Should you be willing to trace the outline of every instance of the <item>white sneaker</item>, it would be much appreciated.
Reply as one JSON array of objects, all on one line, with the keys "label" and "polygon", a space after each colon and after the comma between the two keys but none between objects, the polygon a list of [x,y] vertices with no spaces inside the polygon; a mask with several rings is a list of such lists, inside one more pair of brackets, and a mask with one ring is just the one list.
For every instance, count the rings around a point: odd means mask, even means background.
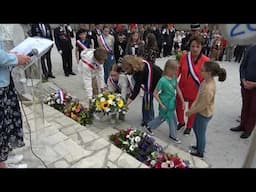
[{"label": "white sneaker", "polygon": [[8,164],[16,164],[23,160],[23,155],[21,154],[19,155],[9,156],[6,162]]},{"label": "white sneaker", "polygon": [[27,164],[7,164],[7,167],[10,168],[27,168]]}]

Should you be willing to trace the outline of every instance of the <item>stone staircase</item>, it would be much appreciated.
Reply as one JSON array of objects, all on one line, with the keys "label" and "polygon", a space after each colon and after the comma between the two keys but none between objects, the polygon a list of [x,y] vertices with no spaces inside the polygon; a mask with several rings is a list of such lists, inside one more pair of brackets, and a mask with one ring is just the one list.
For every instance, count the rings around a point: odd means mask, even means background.
[{"label": "stone staircase", "polygon": [[[25,107],[25,111],[31,130],[33,150],[45,163],[48,168],[148,168],[144,164],[140,162],[125,152],[124,152],[112,144],[104,137],[100,136],[105,134],[100,133],[102,131],[106,133],[106,130],[100,130],[98,135],[90,130],[95,128],[92,125],[90,128],[80,125],[60,112],[48,106],[44,105],[45,121],[44,125],[39,123],[35,126],[35,118],[37,122],[43,122],[40,116],[35,116],[31,107]],[[22,148],[19,152],[24,154],[24,160],[28,165],[29,168],[34,168],[43,167],[37,159],[31,154],[30,149],[29,135],[28,126],[25,125],[25,137],[26,147]],[[113,128],[112,133],[117,132]]]},{"label": "stone staircase", "polygon": [[[113,124],[108,119],[104,118],[98,121],[95,120],[92,125],[82,126],[70,118],[65,116],[64,114],[47,105],[43,105],[44,116],[45,120],[45,125],[43,126],[42,116],[33,114],[33,109],[40,108],[39,106],[26,106],[26,111],[31,127],[33,137],[38,139],[35,142],[36,146],[34,151],[45,161],[47,167],[54,168],[147,168],[147,166],[140,162],[130,155],[115,146],[110,142],[109,137],[112,134],[117,132],[122,129],[130,128],[131,126],[125,122],[118,121],[117,123]],[[162,146],[166,152],[174,154],[177,153],[179,157],[185,160],[189,160],[194,168],[205,168],[209,167],[204,161],[199,158],[192,156],[188,153],[179,149],[171,144],[163,141],[155,136],[156,141]],[[58,87],[52,83],[44,83],[44,92],[46,94],[58,89]],[[31,154],[29,156],[28,148],[24,148],[28,151],[26,153],[28,158],[24,159],[33,165]],[[26,129],[26,143],[29,143],[28,138],[28,132]],[[37,126],[35,126],[35,121],[37,121]],[[35,167],[43,167],[39,165]]]}]

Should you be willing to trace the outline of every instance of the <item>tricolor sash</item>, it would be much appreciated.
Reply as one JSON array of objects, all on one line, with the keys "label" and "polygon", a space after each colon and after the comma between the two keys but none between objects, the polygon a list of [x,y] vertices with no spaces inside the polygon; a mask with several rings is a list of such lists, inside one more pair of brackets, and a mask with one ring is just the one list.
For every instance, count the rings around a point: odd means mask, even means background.
[{"label": "tricolor sash", "polygon": [[145,93],[146,98],[145,99],[145,109],[148,110],[150,109],[150,91],[152,84],[152,65],[145,60],[142,61],[146,64],[146,66],[148,69],[148,77],[147,82],[144,87],[144,88],[142,87]]},{"label": "tricolor sash", "polygon": [[191,52],[188,52],[187,57],[187,62],[190,75],[191,73],[192,78],[195,82],[198,87],[200,86],[200,82],[199,78],[195,72],[194,67],[193,63],[192,65],[191,56]]},{"label": "tricolor sash", "polygon": [[76,42],[79,47],[83,50],[87,50],[88,48],[79,40],[76,41]]},{"label": "tricolor sash", "polygon": [[110,75],[109,80],[111,85],[115,90],[120,91],[121,91],[121,88],[119,82],[116,83],[112,78]]},{"label": "tricolor sash", "polygon": [[[128,81],[128,87],[130,91],[130,93],[132,93],[134,88],[134,83],[132,81],[131,83],[132,79],[131,80],[130,82],[130,79],[128,78],[127,77]],[[134,77],[130,77],[132,78]]]},{"label": "tricolor sash", "polygon": [[81,59],[84,64],[88,66],[93,70],[96,70],[97,68],[98,67],[88,61],[83,59]]},{"label": "tricolor sash", "polygon": [[113,54],[113,50],[109,47],[106,41],[106,40],[102,34],[100,35],[99,36],[99,40],[101,44],[108,53]]}]

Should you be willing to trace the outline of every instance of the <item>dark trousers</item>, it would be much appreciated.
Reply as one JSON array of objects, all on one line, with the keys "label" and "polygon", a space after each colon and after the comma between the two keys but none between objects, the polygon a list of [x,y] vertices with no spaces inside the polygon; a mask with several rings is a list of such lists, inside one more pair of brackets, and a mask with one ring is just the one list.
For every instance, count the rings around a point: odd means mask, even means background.
[{"label": "dark trousers", "polygon": [[114,62],[115,64],[114,55],[110,54],[109,53],[106,62],[105,60],[104,67],[104,80],[107,85],[107,80],[109,76],[109,74],[111,67],[113,64]]},{"label": "dark trousers", "polygon": [[146,105],[147,94],[144,92],[142,107],[143,121],[142,119],[143,123],[147,124],[150,121],[154,119],[154,114],[153,99],[153,94],[151,93],[150,92],[149,105]]},{"label": "dark trousers", "polygon": [[247,132],[251,132],[254,128],[256,124],[256,89],[250,90],[249,90],[242,88],[241,93],[242,91],[242,102],[241,119],[241,123],[240,125],[242,130]]},{"label": "dark trousers", "polygon": [[[42,70],[44,77],[48,77],[48,75],[52,75],[52,70],[51,55],[51,48],[46,54],[41,57],[41,62]],[[46,66],[46,61],[47,63],[47,69]]]},{"label": "dark trousers", "polygon": [[67,50],[63,51],[62,55],[63,69],[65,74],[68,74],[72,72],[72,50]]}]

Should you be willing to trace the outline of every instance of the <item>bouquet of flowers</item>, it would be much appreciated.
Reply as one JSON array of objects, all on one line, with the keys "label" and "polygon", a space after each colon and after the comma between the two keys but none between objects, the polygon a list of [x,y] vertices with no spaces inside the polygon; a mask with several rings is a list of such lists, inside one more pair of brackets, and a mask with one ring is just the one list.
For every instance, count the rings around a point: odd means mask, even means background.
[{"label": "bouquet of flowers", "polygon": [[78,100],[73,100],[64,107],[64,111],[63,111],[65,115],[71,118],[76,121],[77,121],[82,125],[91,124],[92,122],[92,116],[91,112],[87,110],[80,104]]},{"label": "bouquet of flowers", "polygon": [[105,92],[101,93],[94,98],[92,100],[93,111],[98,112],[102,112],[107,115],[115,113],[120,112],[124,114],[127,112],[127,109],[125,101],[121,96],[121,94],[117,94],[108,92]]},{"label": "bouquet of flowers", "polygon": [[63,112],[65,105],[71,101],[72,99],[72,98],[69,94],[65,93],[62,89],[58,90],[56,92],[52,93],[49,94],[44,101],[44,103],[62,112]]},{"label": "bouquet of flowers", "polygon": [[174,154],[160,153],[152,153],[149,160],[145,164],[152,168],[191,168],[191,164],[187,160],[183,160],[176,155],[178,154],[172,155]]},{"label": "bouquet of flowers", "polygon": [[190,165],[188,161],[184,161],[180,159],[177,155],[166,154],[163,150],[163,147],[156,143],[154,138],[146,133],[139,130],[135,130],[131,128],[127,129],[129,130],[122,130],[119,132],[110,136],[110,140],[118,147],[130,154],[140,161],[144,163],[148,166],[152,168],[186,168],[190,167]]}]

